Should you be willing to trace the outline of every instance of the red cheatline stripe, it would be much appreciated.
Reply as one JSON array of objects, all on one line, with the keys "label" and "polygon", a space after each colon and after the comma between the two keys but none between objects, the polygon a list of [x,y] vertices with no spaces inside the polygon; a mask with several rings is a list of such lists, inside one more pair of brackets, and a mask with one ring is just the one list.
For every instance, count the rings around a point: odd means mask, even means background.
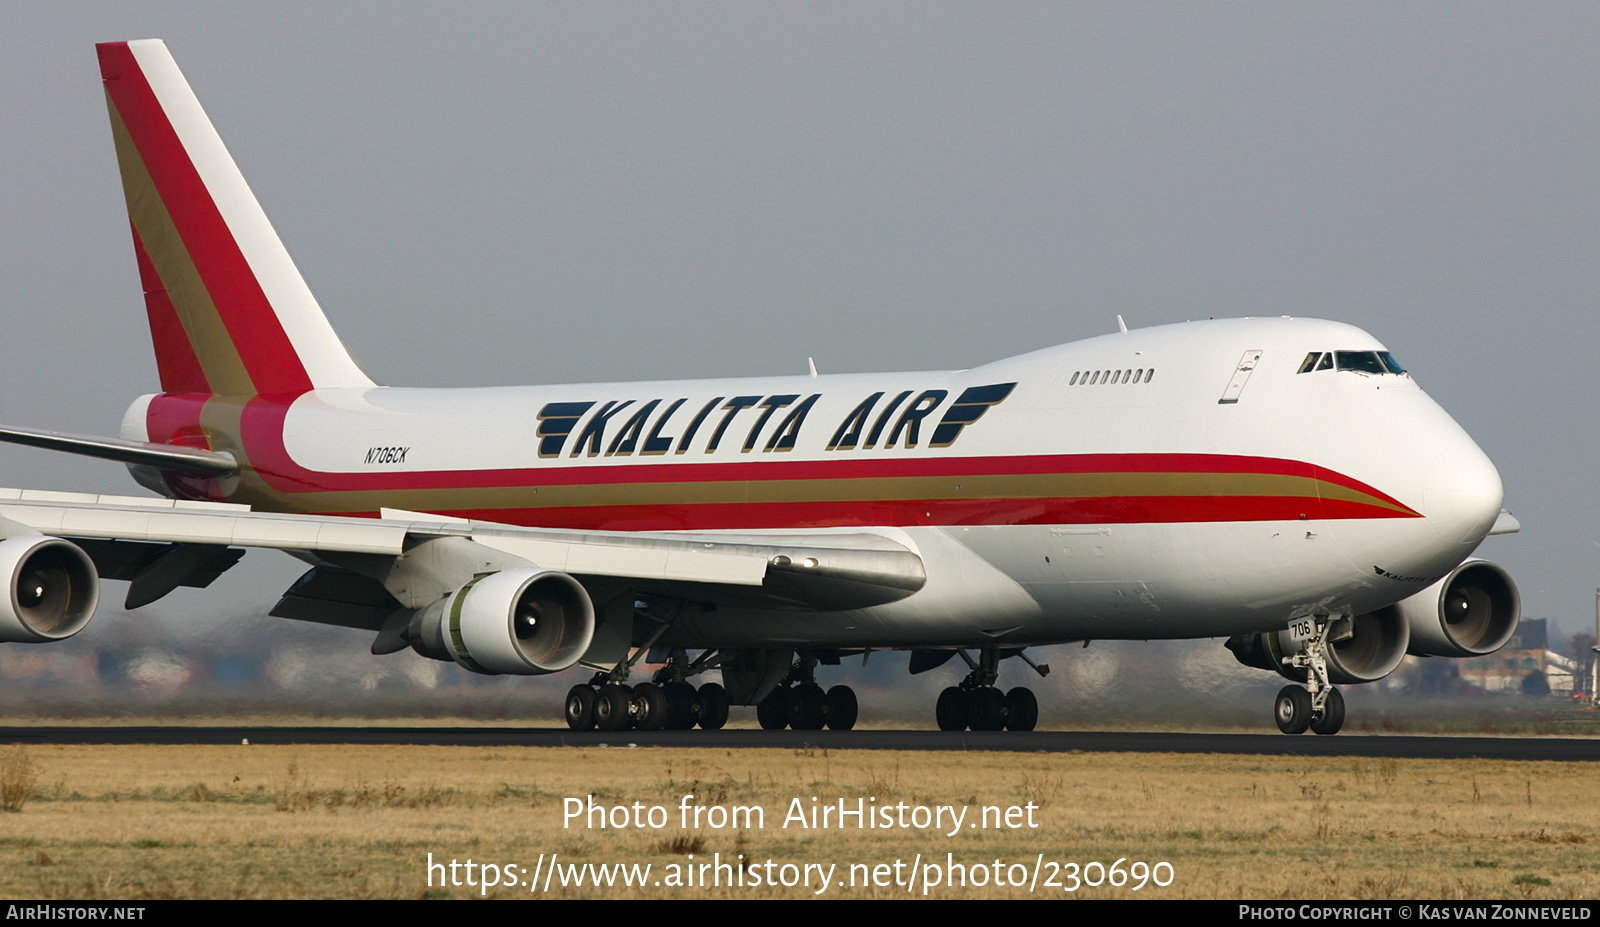
[{"label": "red cheatline stripe", "polygon": [[102,73],[109,94],[228,331],[258,392],[298,392],[312,387],[309,378],[250,267],[126,42],[97,45]]},{"label": "red cheatline stripe", "polygon": [[555,466],[519,469],[407,472],[392,473],[327,473],[309,470],[292,461],[282,441],[284,423],[291,400],[261,397],[246,404],[241,423],[242,441],[252,466],[274,488],[284,492],[360,491],[645,483],[710,482],[895,477],[1085,473],[1244,473],[1299,476],[1322,481],[1364,493],[1409,512],[1410,508],[1372,487],[1338,473],[1305,462],[1262,457],[1192,454],[1112,454],[908,459],[901,457],[807,461],[772,460],[698,464],[658,462],[609,466]]},{"label": "red cheatline stripe", "polygon": [[[741,503],[686,505],[448,510],[439,514],[493,522],[534,527],[631,531],[686,530],[731,530],[765,528],[799,529],[829,527],[941,525],[947,526],[1153,524],[1299,520],[1307,509],[1306,498],[1245,497],[1152,497],[1073,499],[955,500],[812,503]],[[1354,503],[1310,501],[1321,509],[1318,519],[1359,519],[1401,517],[1391,510]]]},{"label": "red cheatline stripe", "polygon": [[[514,524],[624,530],[939,524],[1088,524],[1415,517],[1417,513],[1360,482],[1301,461],[1217,455],[1060,455],[1056,456],[861,460],[679,465],[667,463],[603,467],[383,474],[322,474],[297,467],[284,450],[280,439],[285,403],[263,397],[251,400],[244,411],[245,446],[251,467],[292,506],[295,494],[503,488],[556,485],[559,474],[567,485],[649,482],[807,480],[1056,473],[1251,473],[1301,476],[1355,489],[1370,496],[1374,503],[1303,496],[1125,496],[792,502],[749,502],[454,510],[422,505],[446,514]],[[149,408],[150,439],[164,443],[194,432],[206,395],[158,396]],[[326,498],[313,506],[351,504]],[[203,487],[195,486],[189,494],[204,497]]]},{"label": "red cheatline stripe", "polygon": [[210,388],[187,333],[183,328],[168,294],[151,261],[136,228],[132,232],[162,389],[167,392],[210,392]]}]

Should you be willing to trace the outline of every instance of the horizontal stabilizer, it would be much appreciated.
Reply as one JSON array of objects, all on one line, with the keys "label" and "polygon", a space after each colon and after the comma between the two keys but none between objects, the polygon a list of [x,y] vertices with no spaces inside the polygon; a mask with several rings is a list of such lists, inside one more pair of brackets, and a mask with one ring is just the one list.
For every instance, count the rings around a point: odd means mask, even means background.
[{"label": "horizontal stabilizer", "polygon": [[201,477],[221,477],[233,474],[237,469],[237,463],[231,454],[194,448],[6,426],[0,426],[0,441],[156,468],[160,470]]}]

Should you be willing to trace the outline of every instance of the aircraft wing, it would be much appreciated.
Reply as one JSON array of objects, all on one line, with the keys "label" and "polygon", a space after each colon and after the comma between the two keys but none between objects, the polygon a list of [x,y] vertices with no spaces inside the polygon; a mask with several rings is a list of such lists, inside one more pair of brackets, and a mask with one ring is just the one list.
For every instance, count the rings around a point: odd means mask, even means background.
[{"label": "aircraft wing", "polygon": [[427,542],[454,539],[476,545],[482,573],[524,564],[567,574],[588,585],[602,583],[703,602],[797,609],[832,610],[866,607],[900,599],[920,589],[927,578],[919,555],[891,537],[867,532],[696,533],[579,531],[511,526],[385,509],[380,518],[256,513],[248,505],[0,488],[0,530],[10,536],[38,534],[71,540],[87,552],[101,577],[131,580],[128,607],[146,605],[180,585],[205,585],[238,559],[238,553],[222,556],[230,548],[252,547],[282,550],[311,561],[332,563],[386,583],[391,573],[405,573],[408,591],[389,588],[405,606],[420,607],[431,595],[418,587],[437,586],[441,596],[452,587],[449,567],[430,585],[426,565],[398,572],[393,565],[413,559]]}]

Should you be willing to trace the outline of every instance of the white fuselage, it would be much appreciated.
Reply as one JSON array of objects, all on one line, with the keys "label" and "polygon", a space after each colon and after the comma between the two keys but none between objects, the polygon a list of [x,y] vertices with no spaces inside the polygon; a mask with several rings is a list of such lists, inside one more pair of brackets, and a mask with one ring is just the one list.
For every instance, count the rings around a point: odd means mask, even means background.
[{"label": "white fuselage", "polygon": [[[1503,498],[1498,473],[1473,440],[1406,375],[1343,369],[1298,371],[1310,352],[1383,352],[1371,335],[1345,324],[1269,317],[1195,322],[1097,337],[961,371],[442,390],[388,388],[315,390],[273,412],[221,412],[239,430],[211,430],[213,445],[250,463],[241,476],[203,493],[288,511],[370,513],[381,506],[548,527],[693,532],[872,531],[898,540],[922,556],[929,580],[922,590],[896,603],[844,613],[720,610],[687,614],[676,629],[702,646],[815,646],[1024,645],[1076,640],[1204,637],[1282,628],[1291,615],[1317,608],[1361,614],[1415,594],[1466,558],[1493,525]],[[132,408],[123,437],[152,441],[150,401]]]}]

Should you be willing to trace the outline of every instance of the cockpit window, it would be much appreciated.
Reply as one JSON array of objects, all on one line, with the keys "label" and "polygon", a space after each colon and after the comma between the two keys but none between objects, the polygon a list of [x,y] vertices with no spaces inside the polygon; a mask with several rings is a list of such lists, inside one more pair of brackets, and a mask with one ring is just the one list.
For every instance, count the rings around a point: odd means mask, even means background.
[{"label": "cockpit window", "polygon": [[1314,370],[1317,362],[1321,357],[1321,352],[1312,352],[1307,354],[1297,373],[1303,374]]},{"label": "cockpit window", "polygon": [[1336,355],[1338,369],[1373,374],[1385,374],[1390,372],[1379,358],[1376,352],[1364,351],[1338,351]]},{"label": "cockpit window", "polygon": [[1378,356],[1390,373],[1397,374],[1401,374],[1406,373],[1404,369],[1393,355],[1389,352],[1379,352]]},{"label": "cockpit window", "polygon": [[1333,369],[1334,354],[1331,352],[1322,355],[1322,359],[1317,368],[1318,371]]}]

